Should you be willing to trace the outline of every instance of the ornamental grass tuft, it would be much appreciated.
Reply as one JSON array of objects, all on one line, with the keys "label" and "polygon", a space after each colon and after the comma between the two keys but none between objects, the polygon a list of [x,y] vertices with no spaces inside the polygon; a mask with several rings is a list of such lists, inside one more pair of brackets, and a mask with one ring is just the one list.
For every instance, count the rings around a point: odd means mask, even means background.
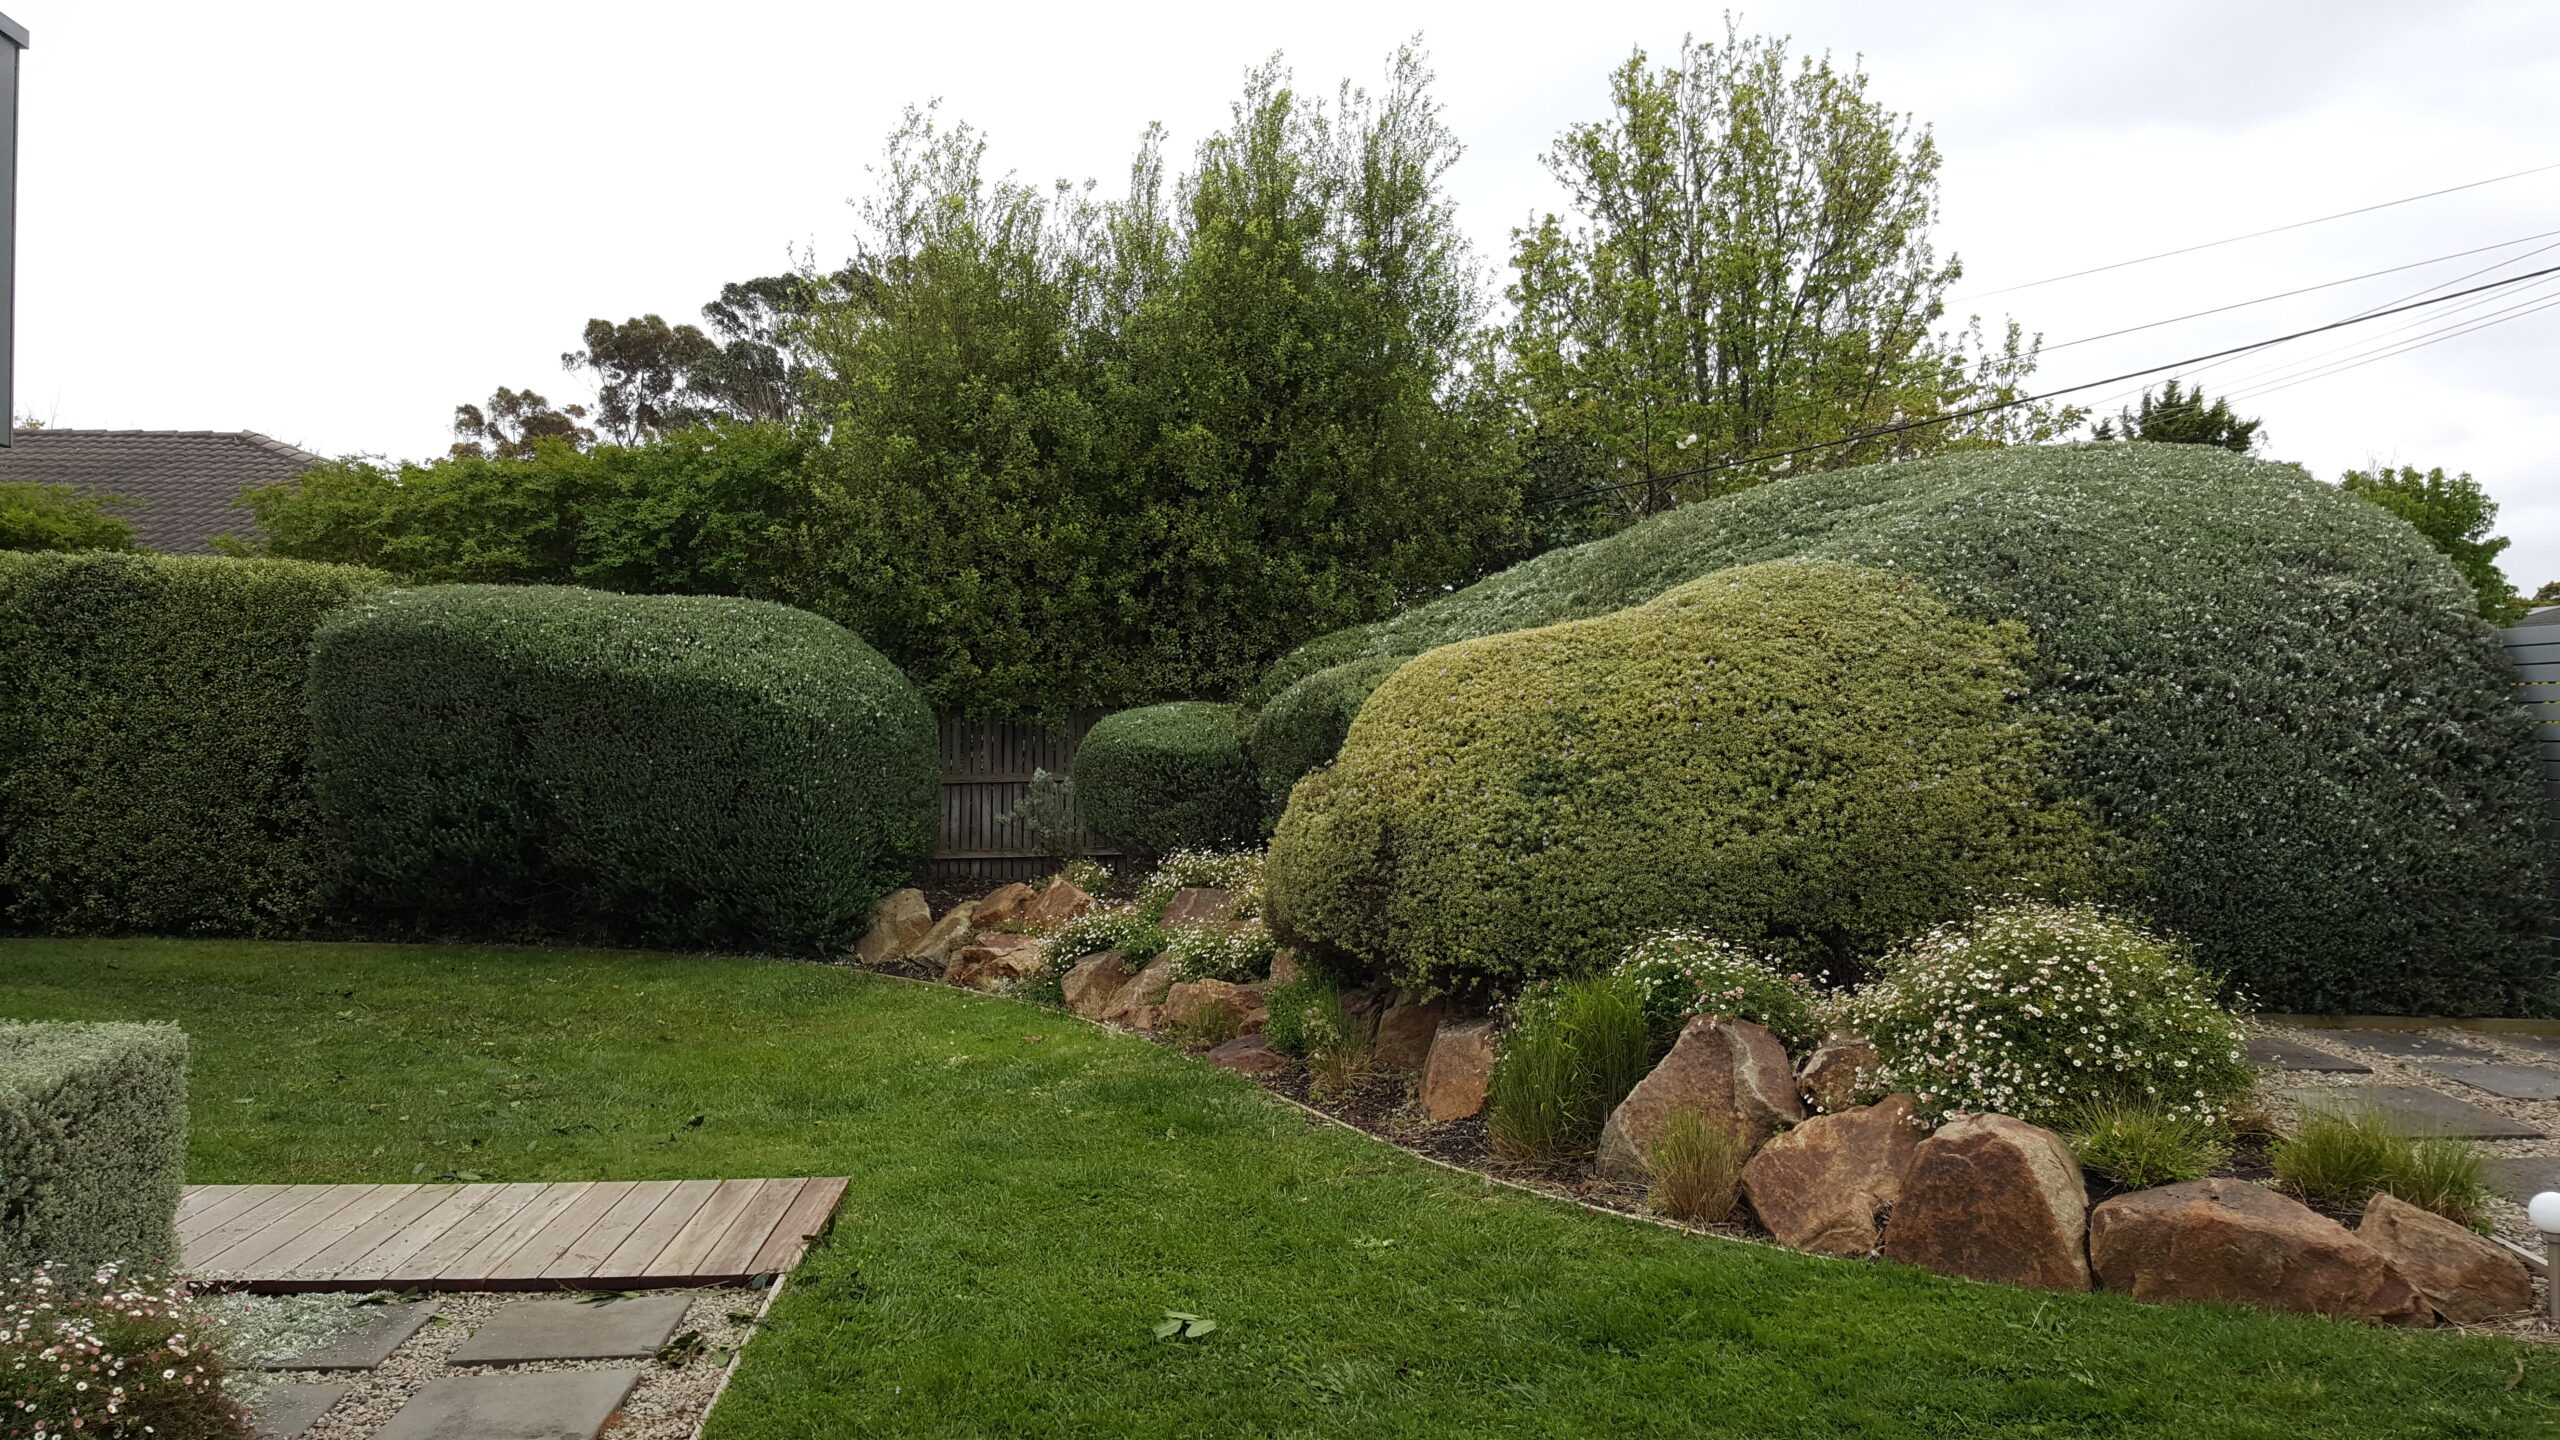
[{"label": "ornamental grass tuft", "polygon": [[1694,1106],[1677,1106],[1666,1113],[1658,1140],[1648,1160],[1652,1181],[1647,1201],[1653,1209],[1675,1220],[1720,1223],[1732,1217],[1738,1207],[1742,1169],[1749,1155],[1743,1134],[1733,1125],[1715,1122]]},{"label": "ornamental grass tuft", "polygon": [[2271,1158],[2279,1185],[2309,1202],[2335,1209],[2358,1208],[2381,1192],[2464,1225],[2476,1225],[2483,1216],[2488,1193],[2485,1153],[2472,1142],[2448,1137],[2421,1137],[2411,1134],[2376,1107],[2359,1106],[2336,1110],[2305,1110],[2295,1131],[2277,1141]]},{"label": "ornamental grass tuft", "polygon": [[2232,1150],[2222,1126],[2192,1114],[2174,1114],[2150,1104],[2100,1100],[2072,1110],[2061,1122],[2061,1133],[2085,1170],[2123,1188],[2138,1189],[2204,1178],[2228,1159]]},{"label": "ornamental grass tuft", "polygon": [[1645,1076],[1654,1060],[1642,989],[1630,976],[1606,975],[1532,985],[1508,1009],[1488,1094],[1489,1130],[1496,1151],[1510,1159],[1550,1159],[1590,1149],[1597,1141],[1609,1113]]}]

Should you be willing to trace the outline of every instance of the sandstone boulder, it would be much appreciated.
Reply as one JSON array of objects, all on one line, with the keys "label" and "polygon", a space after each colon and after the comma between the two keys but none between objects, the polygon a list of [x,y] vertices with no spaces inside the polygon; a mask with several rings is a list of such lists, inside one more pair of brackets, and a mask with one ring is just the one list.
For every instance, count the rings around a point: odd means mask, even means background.
[{"label": "sandstone boulder", "polygon": [[1166,929],[1192,925],[1223,924],[1233,920],[1236,901],[1232,893],[1223,889],[1191,887],[1178,890],[1168,904],[1161,923]]},{"label": "sandstone boulder", "polygon": [[1863,1039],[1833,1035],[1808,1056],[1797,1077],[1798,1090],[1809,1111],[1834,1112],[1849,1110],[1858,1104],[1860,1092],[1881,1064],[1881,1055]]},{"label": "sandstone boulder", "polygon": [[2354,1234],[2376,1250],[2446,1320],[2462,1324],[2478,1323],[2528,1310],[2534,1301],[2531,1275],[2520,1257],[2455,1222],[2385,1194],[2376,1194],[2368,1203]]},{"label": "sandstone boulder", "polygon": [[976,902],[963,902],[947,912],[916,945],[907,957],[937,974],[946,972],[959,950],[969,943]]},{"label": "sandstone boulder", "polygon": [[994,991],[1007,984],[1039,973],[1045,946],[1034,936],[984,931],[959,951],[943,978],[949,983],[983,991]]},{"label": "sandstone boulder", "polygon": [[1041,891],[1026,910],[1024,917],[1026,923],[1038,927],[1054,926],[1079,917],[1090,911],[1094,902],[1090,895],[1071,882],[1059,877]]},{"label": "sandstone boulder", "polygon": [[1954,1119],[1919,1144],[1884,1233],[1882,1250],[1886,1258],[1953,1276],[2057,1290],[2085,1290],[2091,1287],[2086,1189],[2077,1159],[2057,1135],[2012,1117],[1984,1113]]},{"label": "sandstone boulder", "polygon": [[1151,962],[1124,984],[1106,1008],[1102,1017],[1104,1021],[1143,1031],[1156,1029],[1161,1021],[1161,1008],[1175,980],[1174,961],[1161,957]]},{"label": "sandstone boulder", "polygon": [[1819,1115],[1771,1138],[1754,1153],[1742,1172],[1743,1191],[1753,1211],[1781,1244],[1812,1253],[1851,1256],[1872,1255],[1881,1240],[1880,1214],[1896,1206],[1921,1139],[1912,1095],[1893,1095],[1875,1105]]},{"label": "sandstone boulder", "polygon": [[2399,1324],[2425,1324],[2432,1317],[2428,1304],[2375,1247],[2290,1198],[2243,1179],[2212,1178],[2133,1192],[2102,1202],[2090,1216],[2089,1253],[2101,1285],[2142,1300],[2162,1302],[2220,1300],[2278,1309]]},{"label": "sandstone boulder", "polygon": [[1132,976],[1124,959],[1117,951],[1105,951],[1081,958],[1063,974],[1061,982],[1062,995],[1067,1005],[1078,1015],[1090,1020],[1099,1020],[1106,1014],[1115,998]]},{"label": "sandstone boulder", "polygon": [[1374,988],[1358,988],[1339,992],[1338,1007],[1344,1029],[1343,1040],[1346,1047],[1354,1053],[1365,1051],[1374,1041],[1380,1016],[1391,997]]},{"label": "sandstone boulder", "polygon": [[905,958],[925,937],[934,926],[930,909],[921,891],[911,888],[894,891],[876,906],[868,929],[854,947],[853,957],[862,963],[876,965]]},{"label": "sandstone boulder", "polygon": [[1437,1031],[1451,1008],[1445,999],[1419,1000],[1399,994],[1380,1014],[1371,1043],[1373,1063],[1383,1069],[1418,1071],[1424,1068]]},{"label": "sandstone boulder", "polygon": [[1489,1091],[1490,1074],[1496,1053],[1494,1021],[1487,1019],[1443,1021],[1434,1037],[1423,1070],[1420,1099],[1432,1121],[1447,1121],[1476,1115],[1484,1109]]},{"label": "sandstone boulder", "polygon": [[1260,991],[1251,986],[1216,980],[1173,983],[1163,1001],[1162,1024],[1198,1031],[1222,1032],[1229,1037],[1257,1033],[1266,1027],[1269,1014]]},{"label": "sandstone boulder", "polygon": [[973,923],[981,929],[1022,922],[1038,895],[1028,884],[1008,883],[993,891],[976,903]]},{"label": "sandstone boulder", "polygon": [[1609,1115],[1599,1145],[1598,1172],[1605,1179],[1640,1182],[1650,1178],[1649,1160],[1668,1112],[1684,1105],[1731,1126],[1751,1149],[1777,1129],[1803,1119],[1790,1066],[1782,1045],[1762,1025],[1726,1017],[1698,1016],[1688,1020],[1672,1050]]},{"label": "sandstone boulder", "polygon": [[1207,1057],[1213,1064],[1252,1077],[1288,1071],[1295,1062],[1273,1048],[1261,1034],[1247,1034],[1227,1041],[1209,1051]]},{"label": "sandstone boulder", "polygon": [[1297,950],[1287,947],[1281,947],[1274,953],[1266,984],[1275,990],[1296,980],[1303,973]]}]

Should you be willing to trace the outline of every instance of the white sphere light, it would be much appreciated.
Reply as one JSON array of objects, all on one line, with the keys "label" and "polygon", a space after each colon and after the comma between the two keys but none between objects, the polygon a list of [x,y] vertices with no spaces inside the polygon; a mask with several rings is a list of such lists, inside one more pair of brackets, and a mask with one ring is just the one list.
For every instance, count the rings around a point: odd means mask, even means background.
[{"label": "white sphere light", "polygon": [[2560,1191],[2545,1191],[2534,1196],[2529,1203],[2528,1210],[2529,1218],[2536,1228],[2548,1236],[2560,1236]]}]

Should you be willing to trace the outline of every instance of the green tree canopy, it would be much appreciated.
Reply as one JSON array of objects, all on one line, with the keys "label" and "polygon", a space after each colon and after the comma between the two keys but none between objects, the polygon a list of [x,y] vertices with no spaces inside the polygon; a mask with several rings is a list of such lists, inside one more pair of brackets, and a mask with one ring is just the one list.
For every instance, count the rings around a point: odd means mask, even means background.
[{"label": "green tree canopy", "polygon": [[114,498],[86,494],[69,485],[0,481],[0,551],[43,551],[66,552],[101,550],[129,551],[136,548],[132,524],[105,512]]},{"label": "green tree canopy", "polygon": [[2099,420],[2093,430],[2093,439],[2215,445],[2245,456],[2252,453],[2262,439],[2262,419],[2241,419],[2230,409],[2228,398],[2208,401],[2200,385],[2182,392],[2179,380],[2170,378],[2157,398],[2146,388],[2135,408],[2122,409],[2115,418]]},{"label": "green tree canopy", "polygon": [[2495,560],[2513,542],[2492,532],[2499,507],[2467,472],[2448,479],[2441,466],[2422,473],[2414,467],[2378,467],[2368,471],[2349,470],[2341,477],[2340,488],[2392,512],[2415,528],[2432,546],[2447,557],[2477,595],[2481,616],[2496,625],[2511,625],[2522,619],[2529,607],[2511,585]]}]

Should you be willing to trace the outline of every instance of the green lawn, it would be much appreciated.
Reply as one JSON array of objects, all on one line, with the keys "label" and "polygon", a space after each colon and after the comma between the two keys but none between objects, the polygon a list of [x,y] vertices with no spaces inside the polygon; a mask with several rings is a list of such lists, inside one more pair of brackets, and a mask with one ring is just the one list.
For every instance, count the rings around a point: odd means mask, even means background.
[{"label": "green lawn", "polygon": [[[1027,1006],[793,963],[570,951],[213,942],[0,941],[0,1015],[24,1018],[171,1018],[195,1037],[192,1178],[203,1181],[396,1181],[460,1168],[507,1180],[847,1173],[853,1181],[836,1229],[795,1277],[710,1428],[718,1440],[848,1436],[2263,1436],[2548,1436],[2560,1432],[2560,1355],[2497,1341],[2393,1332],[2216,1307],[2155,1308],[2099,1296],[2051,1297],[1682,1236],[1494,1189],[1297,1115],[1233,1076]],[[1199,1342],[1158,1343],[1150,1328],[1167,1309],[1213,1316],[1221,1328]]]}]

